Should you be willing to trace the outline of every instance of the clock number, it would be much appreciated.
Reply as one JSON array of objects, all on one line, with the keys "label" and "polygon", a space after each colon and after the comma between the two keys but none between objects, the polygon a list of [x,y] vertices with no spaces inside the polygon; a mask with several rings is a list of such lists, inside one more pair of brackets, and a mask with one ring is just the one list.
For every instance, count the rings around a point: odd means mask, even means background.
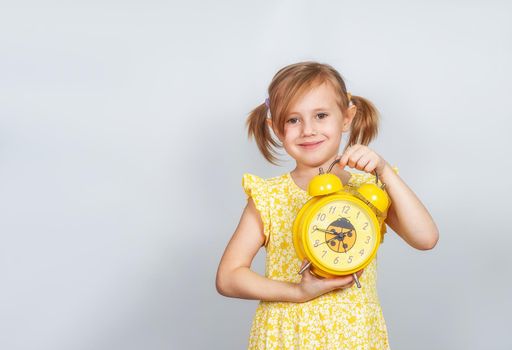
[{"label": "clock number", "polygon": [[348,214],[349,210],[350,210],[350,206],[346,205],[344,207],[343,205],[342,213],[344,214]]},{"label": "clock number", "polygon": [[359,251],[359,253],[362,257],[364,254],[364,249],[361,249],[361,251]]},{"label": "clock number", "polygon": [[324,213],[319,213],[317,216],[317,222],[318,220],[320,221],[324,221],[326,217],[326,214]]},{"label": "clock number", "polygon": [[363,225],[363,229],[366,230],[367,228],[369,223],[367,222]]},{"label": "clock number", "polygon": [[361,212],[359,211],[357,215],[356,214],[356,218],[357,220]]},{"label": "clock number", "polygon": [[331,214],[335,213],[336,209],[336,207],[335,206],[331,206],[329,209],[329,214]]},{"label": "clock number", "polygon": [[324,250],[322,256],[322,258],[326,255],[327,251],[328,250]]},{"label": "clock number", "polygon": [[314,247],[317,247],[319,244],[319,240],[315,240]]},{"label": "clock number", "polygon": [[315,225],[313,225],[311,233],[313,233],[317,230],[317,226]]},{"label": "clock number", "polygon": [[335,263],[333,264],[338,264],[339,262],[339,257],[336,257],[333,262]]},{"label": "clock number", "polygon": [[353,256],[350,256],[347,262],[350,264],[352,262]]},{"label": "clock number", "polygon": [[370,242],[371,238],[372,237],[368,236],[367,235],[365,243],[368,244]]}]

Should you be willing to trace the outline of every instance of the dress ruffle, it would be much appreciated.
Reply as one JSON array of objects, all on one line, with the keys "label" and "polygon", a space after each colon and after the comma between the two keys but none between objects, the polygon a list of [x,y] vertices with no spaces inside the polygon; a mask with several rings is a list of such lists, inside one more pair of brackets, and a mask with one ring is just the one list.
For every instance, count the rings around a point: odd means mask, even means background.
[{"label": "dress ruffle", "polygon": [[268,242],[270,234],[270,218],[269,195],[268,188],[266,183],[264,179],[255,175],[246,173],[247,174],[243,174],[242,181],[242,186],[247,196],[247,200],[250,196],[260,214],[263,225],[263,233],[265,237],[264,245],[266,246]]}]

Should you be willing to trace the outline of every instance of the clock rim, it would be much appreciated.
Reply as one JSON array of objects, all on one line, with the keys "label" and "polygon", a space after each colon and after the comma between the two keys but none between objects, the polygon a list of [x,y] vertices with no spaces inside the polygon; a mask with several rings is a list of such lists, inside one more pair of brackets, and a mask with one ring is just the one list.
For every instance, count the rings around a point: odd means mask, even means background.
[{"label": "clock rim", "polygon": [[[302,250],[303,256],[308,258],[316,268],[321,270],[329,275],[336,276],[348,275],[358,271],[366,267],[374,258],[380,245],[380,225],[376,215],[362,200],[347,193],[337,193],[335,194],[328,195],[321,197],[314,197],[319,199],[318,200],[310,203],[308,207],[303,211],[298,213],[302,215],[302,217],[298,225],[300,243],[300,249]],[[358,204],[360,208],[366,212],[370,218],[375,229],[375,243],[370,254],[366,260],[351,269],[341,271],[332,269],[316,257],[311,246],[311,242],[307,238],[308,228],[318,208],[323,206],[328,203],[337,200],[344,200]],[[305,206],[309,204],[306,202]]]}]

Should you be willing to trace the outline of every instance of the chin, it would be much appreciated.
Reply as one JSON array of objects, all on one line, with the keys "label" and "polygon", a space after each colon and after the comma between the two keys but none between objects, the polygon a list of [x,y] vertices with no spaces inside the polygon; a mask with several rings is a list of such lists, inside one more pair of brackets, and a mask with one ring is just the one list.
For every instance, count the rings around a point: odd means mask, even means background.
[{"label": "chin", "polygon": [[[319,149],[313,152],[305,151],[301,149],[293,149],[291,153],[286,147],[285,149],[290,156],[306,166],[314,168],[324,167],[327,167],[331,164],[329,162],[333,161],[338,153],[338,148],[332,151],[324,149]],[[327,172],[327,168],[323,169]]]},{"label": "chin", "polygon": [[323,156],[321,157],[314,157],[302,158],[301,160],[304,165],[315,168],[324,167],[324,171],[328,171],[327,167],[331,164],[327,164],[331,159],[333,157],[327,156]]}]

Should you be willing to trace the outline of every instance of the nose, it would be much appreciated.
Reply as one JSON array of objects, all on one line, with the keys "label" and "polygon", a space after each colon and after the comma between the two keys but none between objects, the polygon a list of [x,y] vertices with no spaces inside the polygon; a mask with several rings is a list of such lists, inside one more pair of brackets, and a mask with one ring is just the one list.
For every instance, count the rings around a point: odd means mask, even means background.
[{"label": "nose", "polygon": [[314,127],[315,127],[314,122],[310,120],[306,120],[308,119],[306,117],[304,121],[303,120],[303,125],[302,132],[303,136],[310,136],[316,134]]}]

